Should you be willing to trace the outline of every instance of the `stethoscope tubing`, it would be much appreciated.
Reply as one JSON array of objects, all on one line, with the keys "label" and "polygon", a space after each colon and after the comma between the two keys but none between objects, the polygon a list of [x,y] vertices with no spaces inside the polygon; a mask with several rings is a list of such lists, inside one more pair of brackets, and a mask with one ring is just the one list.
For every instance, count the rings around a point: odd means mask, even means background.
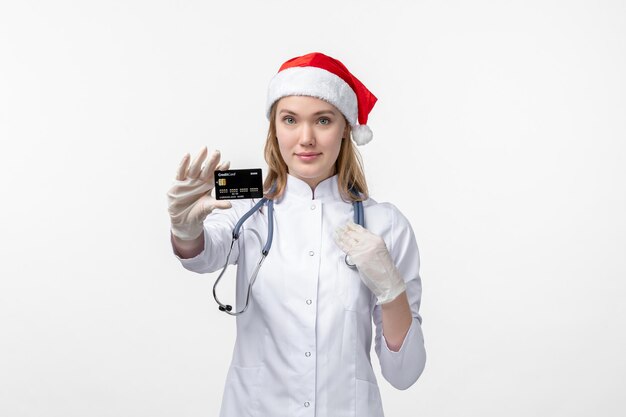
[{"label": "stethoscope tubing", "polygon": [[[224,266],[213,286],[213,296],[218,305],[219,310],[224,312],[232,316],[238,316],[247,310],[251,294],[251,289],[258,275],[260,268],[268,254],[272,244],[274,227],[274,215],[273,200],[264,197],[251,208],[248,212],[243,215],[235,225],[233,229],[231,242]],[[216,290],[218,284],[227,270],[234,244],[238,239],[243,225],[247,219],[259,210],[266,204],[268,208],[268,234],[266,242],[261,252],[261,256],[254,270],[247,289],[245,305],[241,311],[232,312],[232,305],[224,304],[218,298]],[[355,223],[365,227],[364,218],[364,211],[362,201],[353,201],[353,218]],[[343,259],[347,266],[354,269],[356,266],[348,261],[347,253]]]},{"label": "stethoscope tubing", "polygon": [[[365,227],[364,218],[364,212],[363,205],[361,201],[355,201],[353,204],[354,211],[353,215],[354,223],[361,225],[363,227]],[[352,263],[348,260],[348,255],[346,254],[344,258],[344,261],[347,266],[355,270],[356,265]]]}]

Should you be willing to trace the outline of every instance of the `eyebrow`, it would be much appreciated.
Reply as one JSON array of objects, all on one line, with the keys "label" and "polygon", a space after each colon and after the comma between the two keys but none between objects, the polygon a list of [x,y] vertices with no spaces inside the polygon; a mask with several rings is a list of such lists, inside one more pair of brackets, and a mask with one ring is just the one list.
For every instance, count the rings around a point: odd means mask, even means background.
[{"label": "eyebrow", "polygon": [[[313,114],[314,116],[318,116],[324,114],[328,114],[335,115],[336,117],[336,112],[335,112],[332,110],[322,110]],[[287,109],[281,109],[279,113],[280,114],[286,113],[289,114],[293,115],[297,115],[297,113]]]}]

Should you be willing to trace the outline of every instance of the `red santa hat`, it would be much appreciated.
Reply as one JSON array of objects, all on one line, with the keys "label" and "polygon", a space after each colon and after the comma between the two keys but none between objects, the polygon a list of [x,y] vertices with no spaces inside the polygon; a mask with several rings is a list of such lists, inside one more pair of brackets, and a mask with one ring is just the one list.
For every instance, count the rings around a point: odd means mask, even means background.
[{"label": "red santa hat", "polygon": [[268,118],[273,104],[282,97],[294,95],[299,95],[315,97],[326,101],[333,105],[345,116],[352,128],[352,138],[357,145],[363,145],[372,140],[373,136],[371,129],[366,125],[369,113],[378,99],[338,60],[318,52],[314,52],[288,60],[280,68],[269,84],[266,108],[266,114]]}]

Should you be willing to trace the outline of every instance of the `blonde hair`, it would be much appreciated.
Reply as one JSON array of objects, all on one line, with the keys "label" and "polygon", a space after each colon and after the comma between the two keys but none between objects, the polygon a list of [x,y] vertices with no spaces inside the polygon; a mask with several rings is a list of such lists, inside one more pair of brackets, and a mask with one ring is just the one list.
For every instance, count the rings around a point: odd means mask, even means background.
[{"label": "blonde hair", "polygon": [[[346,119],[346,128],[338,156],[335,165],[335,171],[338,175],[338,181],[339,191],[343,199],[347,201],[365,201],[369,196],[368,189],[364,173],[361,156],[350,138],[351,128]],[[276,101],[271,108],[269,119],[269,125],[264,154],[269,169],[264,182],[264,188],[265,196],[272,199],[278,199],[283,195],[287,182],[288,168],[281,155],[276,134]],[[275,184],[275,188],[271,187]]]}]

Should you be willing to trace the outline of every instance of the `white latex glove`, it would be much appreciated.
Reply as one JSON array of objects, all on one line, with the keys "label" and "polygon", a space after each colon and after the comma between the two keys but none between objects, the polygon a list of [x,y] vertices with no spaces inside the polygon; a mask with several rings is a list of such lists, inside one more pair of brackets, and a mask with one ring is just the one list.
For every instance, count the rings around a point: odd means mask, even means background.
[{"label": "white latex glove", "polygon": [[335,241],[340,248],[348,255],[352,263],[356,265],[362,280],[366,285],[376,296],[378,300],[378,305],[392,301],[405,290],[405,283],[393,262],[383,239],[357,224],[350,222],[346,226],[337,228],[334,235]]},{"label": "white latex glove", "polygon": [[208,151],[204,146],[191,165],[189,152],[184,156],[179,166],[175,180],[167,194],[168,200],[168,209],[171,220],[171,230],[173,235],[183,240],[193,240],[199,237],[203,232],[203,220],[216,208],[226,209],[232,207],[231,202],[224,200],[216,200],[211,194],[214,184],[214,170],[225,170],[229,168],[229,161],[218,165],[220,158],[220,151],[214,151],[209,160],[204,164]]}]

